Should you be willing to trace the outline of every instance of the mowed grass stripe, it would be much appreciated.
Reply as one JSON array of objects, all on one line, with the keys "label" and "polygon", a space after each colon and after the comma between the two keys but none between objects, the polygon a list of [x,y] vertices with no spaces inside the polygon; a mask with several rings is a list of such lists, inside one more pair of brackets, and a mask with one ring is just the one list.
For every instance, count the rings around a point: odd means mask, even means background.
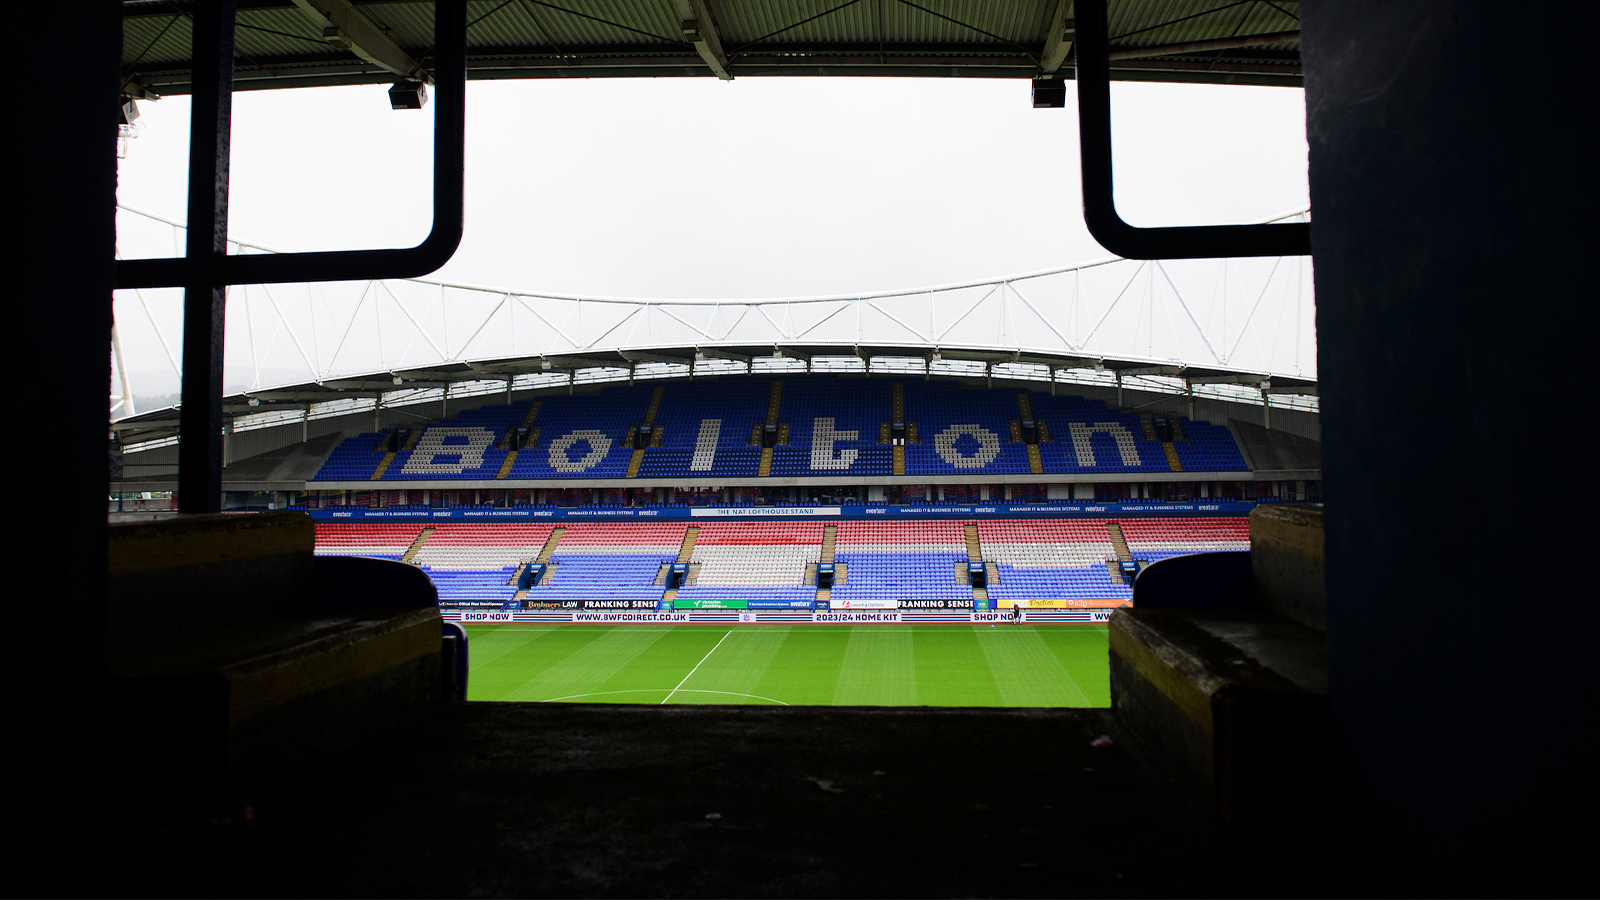
[{"label": "mowed grass stripe", "polygon": [[671,704],[749,704],[770,705],[773,701],[791,703],[789,699],[760,694],[760,684],[788,637],[790,628],[782,626],[766,626],[755,628],[734,629],[732,633],[671,698]]},{"label": "mowed grass stripe", "polygon": [[791,705],[831,705],[848,643],[850,627],[820,626],[806,627],[791,627],[753,693],[780,700]]},{"label": "mowed grass stripe", "polygon": [[917,705],[917,688],[915,658],[912,633],[905,631],[884,631],[866,627],[851,628],[831,704],[841,706],[869,705],[876,706],[902,706]]},{"label": "mowed grass stripe", "polygon": [[[471,626],[471,700],[552,700],[569,697],[569,702],[660,703],[682,681],[670,704],[784,703],[795,705],[1059,706],[1108,707],[1107,628],[1096,625],[1005,625],[998,626],[721,626],[555,625],[540,631],[497,626]],[[726,639],[709,657],[705,655],[726,635]]]},{"label": "mowed grass stripe", "polygon": [[[631,629],[618,627],[600,634],[563,658],[559,664],[545,669],[505,695],[505,700],[540,701],[561,698],[587,699],[582,696],[619,689],[657,686],[650,684],[638,684],[641,674],[651,672],[657,667],[637,660],[640,656],[673,632],[659,629]],[[607,697],[594,697],[594,702],[604,702]],[[670,682],[663,689],[663,694],[672,687]],[[682,647],[683,641],[671,642]]]},{"label": "mowed grass stripe", "polygon": [[1004,705],[1021,707],[1088,706],[1088,698],[1034,628],[1013,626],[1002,629],[983,629],[978,631],[978,640],[996,680]]},{"label": "mowed grass stripe", "polygon": [[913,632],[913,637],[919,705],[956,706],[1004,706],[987,659],[979,644],[973,627],[964,625],[951,626],[929,626]]},{"label": "mowed grass stripe", "polygon": [[[518,699],[511,694],[549,670],[558,668],[570,657],[604,635],[606,631],[594,629],[573,629],[526,635],[526,639],[506,640],[487,628],[469,630],[469,662],[468,699],[492,701]],[[480,644],[487,644],[485,653],[479,653]]]},{"label": "mowed grass stripe", "polygon": [[1108,627],[1096,625],[1065,628],[1038,628],[1039,636],[1086,698],[1085,707],[1110,707],[1108,657]]}]

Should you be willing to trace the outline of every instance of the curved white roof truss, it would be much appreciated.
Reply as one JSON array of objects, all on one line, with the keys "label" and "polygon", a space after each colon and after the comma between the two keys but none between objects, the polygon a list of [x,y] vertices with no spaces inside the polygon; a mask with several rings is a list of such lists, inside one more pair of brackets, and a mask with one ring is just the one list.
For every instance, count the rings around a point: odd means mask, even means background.
[{"label": "curved white roof truss", "polygon": [[[1112,384],[1216,396],[1316,409],[1315,334],[1308,257],[1253,260],[1132,261],[1114,258],[982,281],[852,295],[761,299],[640,299],[562,295],[420,279],[232,288],[227,324],[227,406],[238,428],[263,427],[289,419],[347,414],[358,409],[437,401],[442,390],[456,396],[640,378],[820,371],[982,376]],[[113,346],[112,417],[125,442],[158,439],[174,434],[176,415],[171,409],[140,411],[126,399],[138,391],[139,372],[177,376],[182,297],[178,291],[118,291]],[[119,234],[177,233],[180,223],[123,207]],[[274,252],[269,248],[236,241],[236,252]],[[1304,209],[1279,219],[1304,219]]]}]

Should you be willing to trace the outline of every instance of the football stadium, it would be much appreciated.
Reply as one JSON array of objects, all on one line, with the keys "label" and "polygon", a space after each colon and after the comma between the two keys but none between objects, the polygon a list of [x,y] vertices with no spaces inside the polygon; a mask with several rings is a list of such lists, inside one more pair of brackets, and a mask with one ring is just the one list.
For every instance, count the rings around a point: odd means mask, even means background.
[{"label": "football stadium", "polygon": [[[165,896],[1499,896],[1593,893],[1587,856],[1596,793],[1586,713],[1598,693],[1584,535],[1582,401],[1570,395],[1591,355],[1580,54],[1558,54],[1527,11],[1472,0],[78,0],[11,8],[17,86],[11,265],[20,412],[9,547],[25,581],[15,592],[12,795],[19,894]],[[667,184],[679,206],[748,201],[768,185],[720,176],[797,138],[784,102],[767,102],[771,127],[641,101],[642,84],[1008,88],[1020,114],[1069,130],[985,134],[983,162],[1037,187],[989,196],[951,172],[887,163],[893,191],[820,203],[841,224],[886,229],[966,190],[979,230],[1010,204],[1076,223],[1105,252],[805,295],[830,262],[785,231],[793,265],[761,273],[782,290],[604,294],[614,271],[636,265],[654,278],[681,251],[735,269],[730,232],[761,232],[740,214],[695,232],[608,182],[618,159]],[[546,237],[603,215],[596,284],[549,281],[515,243],[512,285],[469,282],[486,135],[528,110],[468,101],[514,82],[617,86],[602,117],[644,122],[623,155],[595,154],[582,191],[526,159],[594,136],[567,126],[512,145],[492,173],[529,175]],[[1223,177],[1173,187],[1134,161],[1225,155],[1137,105],[1127,83],[1303,98],[1309,203],[1231,222],[1196,217],[1178,198],[1247,190]],[[236,227],[229,200],[260,196],[260,150],[292,168],[327,203],[295,211],[317,239],[286,251]],[[141,105],[184,96],[187,142],[140,134]],[[282,96],[308,105],[286,141],[241,97]],[[414,211],[427,228],[414,244],[364,246],[363,229]],[[691,165],[662,164],[665,119],[694,130]],[[376,100],[397,131],[337,108],[340,87]],[[1229,105],[1208,124],[1233,136],[1266,133]],[[626,242],[673,234],[654,271]],[[405,177],[377,188],[357,176],[403,157]],[[130,155],[160,145],[167,156],[140,170]]]},{"label": "football stadium", "polygon": [[[1320,499],[1317,386],[1313,377],[1083,351],[1064,323],[1024,301],[1073,285],[1079,303],[1111,318],[1132,284],[1160,277],[1149,267],[1125,260],[867,298],[791,298],[699,305],[668,301],[610,302],[515,292],[538,320],[588,322],[568,352],[515,356],[444,355],[446,326],[408,316],[387,327],[413,332],[411,364],[228,395],[223,503],[231,511],[304,510],[316,523],[316,554],[397,561],[422,570],[436,589],[443,618],[469,626],[468,699],[632,703],[1106,707],[1110,702],[1105,625],[1144,568],[1170,557],[1250,549],[1249,514],[1256,505]],[[112,483],[113,509],[170,506],[178,460],[171,438],[179,409],[166,407],[117,418],[123,478]],[[428,292],[452,291],[459,310],[482,310],[474,334],[511,318],[485,291],[423,280],[372,285],[351,308],[345,340],[383,340],[365,320],[371,294],[419,309]],[[1305,298],[1279,257],[1245,291],[1283,306]],[[692,343],[673,346],[666,326],[634,327],[665,309]],[[941,343],[936,323],[905,340],[913,310],[947,316]],[[172,225],[126,209],[124,232]],[[280,315],[271,324],[297,340],[294,321]],[[462,350],[506,349],[468,338]],[[1015,306],[1044,328],[1017,325]]]}]

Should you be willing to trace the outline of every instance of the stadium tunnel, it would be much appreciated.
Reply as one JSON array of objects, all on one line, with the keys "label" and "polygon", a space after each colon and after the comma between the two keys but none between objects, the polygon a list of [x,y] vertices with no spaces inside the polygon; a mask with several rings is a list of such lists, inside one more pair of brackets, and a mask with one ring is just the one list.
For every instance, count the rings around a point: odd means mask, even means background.
[{"label": "stadium tunnel", "polygon": [[[306,528],[291,516],[222,517],[220,331],[208,325],[231,269],[292,263],[216,262],[226,247],[192,227],[190,261],[121,269],[115,261],[115,137],[129,93],[193,90],[198,128],[226,136],[228,87],[189,73],[232,70],[231,3],[27,5],[8,10],[18,34],[70,34],[71,41],[20,41],[13,121],[44,124],[20,142],[13,206],[31,217],[10,253],[21,328],[21,371],[50,373],[49,389],[24,392],[22,426],[46,432],[48,452],[28,453],[10,543],[14,558],[50,573],[25,591],[33,617],[12,646],[13,733],[29,767],[14,789],[30,888],[63,893],[1260,893],[1588,893],[1587,838],[1596,792],[1586,733],[1597,679],[1589,648],[1596,616],[1582,562],[1556,567],[1531,597],[1519,560],[1584,560],[1583,527],[1557,490],[1508,497],[1527,460],[1560,458],[1550,423],[1570,418],[1570,402],[1552,384],[1578,384],[1588,331],[1566,321],[1585,294],[1587,209],[1571,201],[1593,174],[1571,105],[1582,62],[1551,47],[1547,23],[1488,2],[1312,3],[1261,30],[1194,31],[1161,48],[1067,39],[1067,22],[1105,27],[1089,3],[1039,3],[1034,37],[934,47],[841,34],[742,56],[717,30],[787,25],[739,19],[746,5],[683,0],[672,40],[644,50],[647,72],[731,77],[816,68],[840,74],[969,74],[1032,80],[1035,105],[1058,107],[1069,72],[1081,82],[1098,57],[1117,77],[1299,84],[1307,88],[1322,396],[1325,515],[1281,522],[1286,547],[1325,520],[1325,574],[1279,573],[1219,560],[1204,582],[1289,592],[1290,609],[1325,595],[1328,693],[1323,712],[1242,678],[1210,710],[1256,724],[1208,751],[1255,772],[1306,780],[1272,737],[1298,733],[1337,766],[1310,779],[1336,806],[1309,801],[1272,833],[1227,831],[1208,804],[1184,802],[1182,766],[1109,711],[714,710],[437,705],[452,667],[425,587],[399,578],[376,597],[318,596]],[[103,503],[110,294],[140,279],[188,286],[184,390],[209,401],[186,404],[179,476],[184,514],[171,522],[109,528]],[[264,42],[302,6],[239,2],[241,88],[392,80],[428,43],[368,27],[350,4],[302,5],[343,19],[330,35],[356,55],[317,55],[282,67]],[[569,75],[566,55],[510,60],[459,39],[465,4],[444,4],[434,103],[458,103],[461,74]],[[443,235],[413,256],[303,258],[332,279],[372,264],[420,275],[450,256],[452,153],[441,143]],[[1125,626],[1190,632],[1207,599],[1191,576]],[[1167,238],[1126,231],[1085,178],[1092,229],[1126,256]],[[176,50],[144,62],[128,31],[181,21]],[[226,195],[190,190],[190,222],[226,222]],[[193,642],[198,628],[227,629],[260,665]],[[190,183],[223,186],[227,155],[196,152]],[[1016,758],[1044,746],[1061,750],[1039,781]],[[1048,814],[1044,798],[1106,813],[1086,823]],[[640,74],[606,47],[591,58],[597,74]],[[388,718],[396,736],[339,752],[340,734],[359,743]],[[1400,370],[1438,402],[1420,408],[1396,383]],[[130,646],[157,677],[129,686]],[[652,753],[686,764],[644,772],[632,762]],[[840,853],[840,834],[872,835],[862,852]],[[1225,256],[1236,235],[1194,237]],[[620,836],[611,817],[632,810],[637,830]],[[334,685],[283,701],[286,685]],[[230,780],[246,764],[274,777]],[[307,733],[327,742],[311,748],[284,739]],[[1141,5],[1112,3],[1113,22]]]}]

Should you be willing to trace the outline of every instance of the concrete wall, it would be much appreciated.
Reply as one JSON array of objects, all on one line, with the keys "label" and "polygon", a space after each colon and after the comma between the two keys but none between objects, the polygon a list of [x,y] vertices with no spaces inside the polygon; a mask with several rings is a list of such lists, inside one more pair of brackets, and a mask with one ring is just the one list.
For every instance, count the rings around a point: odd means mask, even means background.
[{"label": "concrete wall", "polygon": [[[1555,456],[1554,423],[1571,420],[1568,395],[1547,385],[1581,383],[1593,354],[1592,314],[1595,165],[1588,125],[1590,67],[1586,55],[1563,52],[1552,36],[1594,20],[1593,9],[1542,10],[1481,0],[1323,1],[1301,4],[1322,400],[1328,625],[1332,701],[1362,797],[1374,853],[1361,854],[1388,882],[1377,894],[1510,895],[1593,892],[1590,858],[1597,784],[1590,731],[1600,678],[1593,647],[1600,611],[1588,570],[1595,528],[1570,522],[1558,491],[1522,497],[1515,517],[1501,518],[1471,486]],[[1417,405],[1418,392],[1451,397],[1450,404]]]}]

